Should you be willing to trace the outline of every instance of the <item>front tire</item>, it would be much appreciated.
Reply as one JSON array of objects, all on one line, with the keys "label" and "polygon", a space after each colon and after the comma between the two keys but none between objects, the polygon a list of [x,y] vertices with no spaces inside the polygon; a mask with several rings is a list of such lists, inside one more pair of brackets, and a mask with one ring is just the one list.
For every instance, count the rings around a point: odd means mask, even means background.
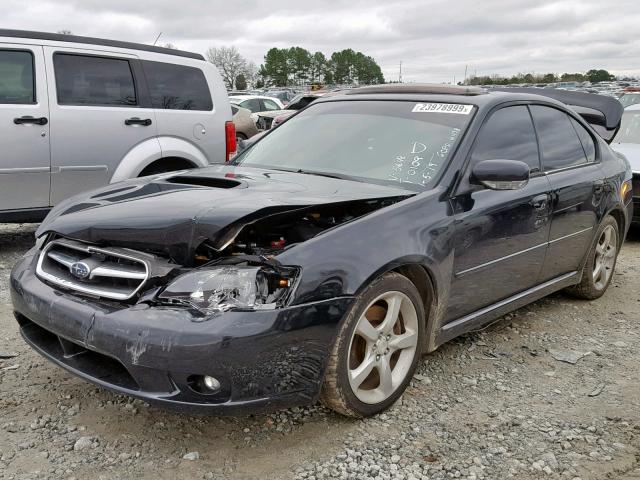
[{"label": "front tire", "polygon": [[597,299],[603,295],[607,289],[613,277],[620,244],[618,223],[613,217],[608,215],[604,218],[599,227],[596,236],[596,241],[589,253],[583,270],[581,283],[567,289],[568,293],[578,298],[589,300]]},{"label": "front tire", "polygon": [[340,329],[330,357],[321,393],[321,400],[325,405],[342,414],[355,417],[367,417],[382,411],[392,405],[402,394],[412,378],[423,350],[425,330],[425,315],[423,302],[415,285],[405,277],[396,273],[387,273],[374,281],[356,299]]}]

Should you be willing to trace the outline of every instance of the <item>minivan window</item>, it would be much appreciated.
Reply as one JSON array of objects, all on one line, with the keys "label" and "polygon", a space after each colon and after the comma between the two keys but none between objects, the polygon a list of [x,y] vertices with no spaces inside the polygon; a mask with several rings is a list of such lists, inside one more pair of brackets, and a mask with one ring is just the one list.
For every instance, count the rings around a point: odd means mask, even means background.
[{"label": "minivan window", "polygon": [[133,106],[137,104],[133,75],[128,60],[115,58],[61,53],[57,53],[53,56],[58,104],[65,105],[96,106]]},{"label": "minivan window", "polygon": [[0,104],[32,104],[36,102],[35,91],[33,57],[32,52],[12,50],[0,50]]},{"label": "minivan window", "polygon": [[568,115],[561,111],[550,107],[534,105],[531,109],[539,139],[543,165],[546,171],[573,166],[586,163],[587,159],[581,143]]},{"label": "minivan window", "polygon": [[471,157],[473,163],[483,160],[491,160],[502,159],[522,161],[528,165],[532,171],[540,171],[540,165],[538,148],[534,129],[530,114],[526,106],[511,106],[499,110],[492,115],[481,129]]},{"label": "minivan window", "polygon": [[183,110],[198,110],[207,111],[212,110],[213,106],[208,84],[202,71],[198,68],[153,61],[142,61],[143,67],[149,88],[153,108],[160,109]]}]

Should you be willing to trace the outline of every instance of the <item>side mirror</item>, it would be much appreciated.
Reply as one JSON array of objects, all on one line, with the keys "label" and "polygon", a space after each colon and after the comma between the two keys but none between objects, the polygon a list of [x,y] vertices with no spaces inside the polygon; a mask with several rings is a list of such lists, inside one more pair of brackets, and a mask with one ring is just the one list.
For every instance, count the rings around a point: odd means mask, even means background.
[{"label": "side mirror", "polygon": [[471,175],[471,183],[480,184],[492,190],[516,190],[522,188],[528,183],[530,175],[530,167],[525,163],[521,161],[509,160],[486,160],[478,162],[473,168]]}]

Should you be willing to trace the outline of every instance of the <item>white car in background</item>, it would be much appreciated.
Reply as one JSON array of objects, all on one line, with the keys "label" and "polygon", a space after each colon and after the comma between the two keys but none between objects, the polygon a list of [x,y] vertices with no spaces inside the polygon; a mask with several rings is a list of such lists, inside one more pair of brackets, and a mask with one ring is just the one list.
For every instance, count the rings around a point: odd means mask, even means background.
[{"label": "white car in background", "polygon": [[230,96],[229,99],[230,103],[234,104],[249,110],[253,113],[268,111],[284,110],[284,106],[280,100],[276,98],[266,96],[250,95],[239,95],[235,96]]},{"label": "white car in background", "polygon": [[612,142],[611,145],[614,150],[625,155],[629,162],[633,173],[633,200],[634,206],[633,223],[640,224],[640,104],[634,104],[625,108],[622,118],[621,127]]}]

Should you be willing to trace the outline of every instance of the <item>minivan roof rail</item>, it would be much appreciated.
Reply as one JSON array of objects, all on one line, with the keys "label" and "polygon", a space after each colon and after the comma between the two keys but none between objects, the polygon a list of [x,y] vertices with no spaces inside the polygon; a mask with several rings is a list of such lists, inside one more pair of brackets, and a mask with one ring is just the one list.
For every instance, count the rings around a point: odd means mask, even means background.
[{"label": "minivan roof rail", "polygon": [[205,60],[201,54],[174,49],[130,42],[121,41],[81,36],[42,32],[20,30],[0,29],[0,37],[25,38],[29,39],[91,44],[118,48],[138,50],[177,56],[201,60]]},{"label": "minivan roof rail", "polygon": [[406,93],[413,94],[445,94],[469,96],[481,95],[487,93],[485,89],[474,86],[464,86],[444,84],[385,84],[383,85],[374,85],[355,88],[346,92],[345,95],[368,94],[402,94]]}]

